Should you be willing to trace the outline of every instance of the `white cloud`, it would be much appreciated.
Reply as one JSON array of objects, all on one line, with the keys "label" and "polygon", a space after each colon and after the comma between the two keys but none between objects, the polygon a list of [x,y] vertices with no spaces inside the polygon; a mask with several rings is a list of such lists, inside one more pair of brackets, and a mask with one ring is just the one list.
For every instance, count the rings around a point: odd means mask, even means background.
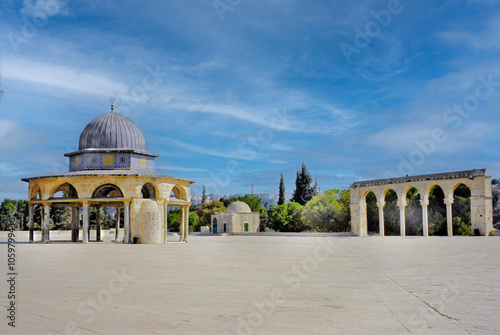
[{"label": "white cloud", "polygon": [[62,66],[53,64],[31,61],[24,59],[15,59],[11,58],[4,61],[4,69],[3,74],[4,78],[44,85],[70,90],[76,91],[81,93],[109,97],[117,94],[122,94],[127,90],[127,86],[92,70],[85,70],[73,67]]},{"label": "white cloud", "polygon": [[8,119],[0,119],[0,150],[1,148],[1,143],[5,143],[7,138],[14,132],[19,128],[19,127],[16,121]]},{"label": "white cloud", "polygon": [[158,165],[156,166],[157,170],[163,170],[176,171],[195,172],[202,172],[207,170],[205,169],[195,168],[183,167],[167,165]]},{"label": "white cloud", "polygon": [[32,16],[40,18],[44,16],[50,17],[58,15],[68,15],[68,10],[66,6],[66,2],[61,0],[23,0],[23,8],[21,9],[21,13],[28,16]]},{"label": "white cloud", "polygon": [[443,39],[452,44],[463,45],[474,49],[483,51],[486,50],[496,50],[500,48],[500,46],[498,42],[500,38],[500,22],[498,16],[496,18],[486,23],[485,29],[481,31],[473,32],[466,30],[447,31],[439,33],[439,36]]}]

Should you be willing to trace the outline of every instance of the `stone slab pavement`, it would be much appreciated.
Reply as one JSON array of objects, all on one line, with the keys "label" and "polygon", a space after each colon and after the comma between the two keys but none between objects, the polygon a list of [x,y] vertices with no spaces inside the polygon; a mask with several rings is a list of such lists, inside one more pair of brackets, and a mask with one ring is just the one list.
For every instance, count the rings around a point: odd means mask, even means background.
[{"label": "stone slab pavement", "polygon": [[[192,236],[189,243],[171,243],[159,245],[126,245],[109,241],[89,244],[57,242],[49,244],[35,243],[16,243],[16,328],[9,327],[7,318],[8,292],[7,244],[0,242],[0,278],[1,334],[500,334],[500,237],[374,237]],[[27,239],[22,232],[17,241]],[[5,241],[5,233],[0,233],[0,241]]]}]

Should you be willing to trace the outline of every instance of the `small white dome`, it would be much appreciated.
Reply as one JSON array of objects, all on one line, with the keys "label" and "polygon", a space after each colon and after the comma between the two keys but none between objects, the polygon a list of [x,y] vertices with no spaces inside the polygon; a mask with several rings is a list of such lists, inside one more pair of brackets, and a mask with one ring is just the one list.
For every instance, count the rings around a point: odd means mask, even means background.
[{"label": "small white dome", "polygon": [[239,201],[235,201],[228,206],[225,213],[252,213],[250,207],[246,203]]}]

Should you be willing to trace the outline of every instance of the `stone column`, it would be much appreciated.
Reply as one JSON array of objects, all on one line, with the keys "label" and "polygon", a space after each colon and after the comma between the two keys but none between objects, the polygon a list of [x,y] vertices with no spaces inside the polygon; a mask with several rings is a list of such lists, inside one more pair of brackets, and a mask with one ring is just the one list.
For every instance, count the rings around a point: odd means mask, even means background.
[{"label": "stone column", "polygon": [[87,201],[85,201],[84,200],[82,210],[83,208],[83,218],[82,237],[82,242],[84,243],[88,243],[89,241],[89,206]]},{"label": "stone column", "polygon": [[29,205],[29,242],[34,242],[34,205]]},{"label": "stone column", "polygon": [[43,203],[44,207],[44,220],[42,228],[42,242],[49,243],[50,241],[50,236],[49,232],[50,228],[50,203]]},{"label": "stone column", "polygon": [[422,208],[422,215],[423,231],[423,235],[424,237],[428,237],[429,236],[428,227],[428,209],[429,201],[427,200],[420,200],[420,201]]},{"label": "stone column", "polygon": [[97,205],[99,206],[96,206],[97,219],[96,234],[96,241],[101,241],[101,206]]},{"label": "stone column", "polygon": [[401,236],[405,236],[405,209],[407,205],[406,203],[406,199],[405,198],[405,202],[400,202],[399,201],[398,206],[400,209],[400,234]]},{"label": "stone column", "polygon": [[186,206],[184,209],[184,215],[185,229],[184,240],[185,242],[189,242],[188,235],[189,237],[189,207]]},{"label": "stone column", "polygon": [[121,209],[118,207],[116,207],[117,214],[116,215],[116,220],[115,237],[115,242],[117,242],[118,241],[120,225],[120,213]]},{"label": "stone column", "polygon": [[385,236],[385,232],[384,217],[384,210],[385,202],[381,203],[377,203],[377,205],[379,212],[379,226],[380,236]]},{"label": "stone column", "polygon": [[452,205],[454,201],[454,199],[453,198],[449,198],[444,201],[446,205],[447,213],[447,228],[448,236],[453,236],[453,228],[452,224],[453,222],[452,209]]},{"label": "stone column", "polygon": [[40,220],[39,224],[41,228],[41,239],[43,239],[43,233],[44,217],[44,207],[43,205],[39,205],[40,211]]},{"label": "stone column", "polygon": [[168,229],[168,204],[169,203],[165,202],[164,207],[164,243],[167,243]]},{"label": "stone column", "polygon": [[180,237],[179,242],[184,241],[184,236],[185,232],[184,227],[185,229],[184,218],[184,211],[183,207],[181,207],[180,228]]},{"label": "stone column", "polygon": [[361,237],[366,236],[368,235],[367,214],[367,207],[366,200],[363,199],[360,203],[359,206],[359,216],[360,214],[359,223],[359,236]]},{"label": "stone column", "polygon": [[76,206],[73,206],[71,207],[72,211],[72,219],[71,223],[72,237],[72,242],[78,242],[79,224],[78,210]]},{"label": "stone column", "polygon": [[128,202],[125,203],[124,214],[124,238],[123,242],[126,243],[130,243],[130,203]]}]

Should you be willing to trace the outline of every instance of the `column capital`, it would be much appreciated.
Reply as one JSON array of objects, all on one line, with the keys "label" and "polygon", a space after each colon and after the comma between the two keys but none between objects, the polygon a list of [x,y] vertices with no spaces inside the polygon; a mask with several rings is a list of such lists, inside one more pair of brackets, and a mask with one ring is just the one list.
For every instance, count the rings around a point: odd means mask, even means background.
[{"label": "column capital", "polygon": [[50,207],[52,203],[52,202],[45,201],[41,203],[44,205],[42,206],[46,207]]},{"label": "column capital", "polygon": [[427,207],[429,204],[429,200],[420,200],[420,203],[422,207]]},{"label": "column capital", "polygon": [[384,202],[380,202],[382,203],[377,202],[377,206],[379,209],[383,209],[384,208],[386,203]]},{"label": "column capital", "polygon": [[451,199],[444,199],[444,203],[447,205],[452,205],[454,203],[454,199],[453,198]]},{"label": "column capital", "polygon": [[85,206],[89,206],[90,201],[88,200],[82,200],[82,205]]},{"label": "column capital", "polygon": [[124,205],[131,205],[129,204],[133,201],[129,200],[123,200],[122,203],[123,201]]},{"label": "column capital", "polygon": [[397,205],[401,210],[405,209],[405,208],[407,205],[406,201],[404,202],[398,202]]}]

